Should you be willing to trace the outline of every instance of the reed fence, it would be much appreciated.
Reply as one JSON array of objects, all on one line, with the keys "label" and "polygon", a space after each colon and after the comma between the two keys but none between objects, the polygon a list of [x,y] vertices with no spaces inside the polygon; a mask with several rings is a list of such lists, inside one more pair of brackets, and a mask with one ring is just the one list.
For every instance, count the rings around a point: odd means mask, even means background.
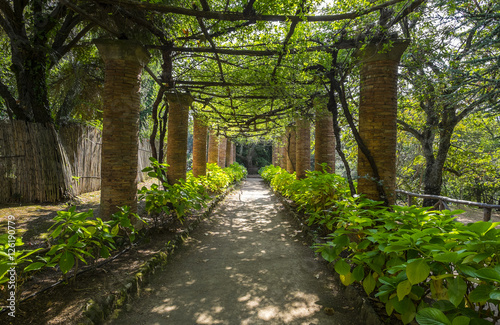
[{"label": "reed fence", "polygon": [[[0,203],[56,202],[87,192],[100,190],[101,140],[101,131],[89,126],[74,124],[62,127],[57,131],[50,125],[20,121],[1,121],[0,126]],[[148,140],[141,140],[139,144],[138,180],[143,181],[146,176],[140,170],[149,165],[150,147]]]}]

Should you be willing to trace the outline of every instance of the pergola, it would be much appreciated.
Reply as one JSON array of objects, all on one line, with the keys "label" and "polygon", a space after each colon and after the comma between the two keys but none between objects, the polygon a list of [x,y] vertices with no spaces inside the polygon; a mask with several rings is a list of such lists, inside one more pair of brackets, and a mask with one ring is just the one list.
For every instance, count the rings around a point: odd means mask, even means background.
[{"label": "pergola", "polygon": [[[98,25],[112,37],[94,40],[106,66],[101,177],[102,181],[101,207],[103,216],[113,213],[116,206],[129,205],[135,211],[137,204],[135,174],[137,170],[138,120],[140,104],[139,87],[142,71],[146,70],[160,86],[153,113],[156,119],[159,113],[155,109],[164,98],[168,103],[168,143],[167,147],[168,181],[174,182],[185,177],[188,121],[190,108],[195,119],[194,134],[193,171],[196,175],[205,174],[207,146],[206,138],[209,131],[208,162],[214,162],[214,154],[209,151],[216,146],[216,136],[221,135],[220,141],[240,136],[260,136],[288,128],[280,147],[276,146],[276,161],[303,178],[309,165],[309,131],[311,116],[316,115],[317,137],[327,139],[317,149],[317,159],[330,165],[335,145],[341,140],[333,138],[338,102],[341,107],[345,99],[338,95],[341,87],[336,64],[340,57],[354,59],[360,63],[360,83],[358,128],[352,128],[358,144],[358,192],[374,199],[394,203],[396,147],[397,71],[400,58],[409,43],[389,30],[401,22],[425,0],[390,0],[332,15],[329,4],[320,4],[314,9],[311,1],[303,0],[288,8],[263,8],[259,1],[251,0],[240,3],[199,1],[200,8],[194,2],[190,8],[130,0],[98,0],[74,2],[70,0],[59,0],[92,24]],[[161,73],[157,76],[148,65],[151,51],[158,51],[161,57]],[[369,21],[368,27],[353,33],[351,27],[362,18]],[[311,64],[327,60],[331,66]],[[233,145],[224,145],[229,157]],[[313,31],[329,31],[321,37]],[[163,29],[165,24],[173,26],[171,31]]]}]

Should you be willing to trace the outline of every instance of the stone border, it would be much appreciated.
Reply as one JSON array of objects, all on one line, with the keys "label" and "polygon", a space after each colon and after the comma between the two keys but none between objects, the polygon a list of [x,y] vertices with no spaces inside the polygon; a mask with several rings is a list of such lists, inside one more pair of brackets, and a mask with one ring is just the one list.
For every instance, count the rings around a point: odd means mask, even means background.
[{"label": "stone border", "polygon": [[[352,285],[346,286],[341,283],[339,275],[334,270],[334,263],[329,263],[325,261],[329,270],[331,270],[337,287],[346,297],[349,301],[350,304],[359,310],[360,316],[364,321],[364,325],[382,325],[383,323],[379,316],[375,311],[369,301],[367,296],[361,293]],[[291,216],[296,227],[298,227],[302,232],[304,237],[309,245],[312,245],[320,242],[313,227],[307,226],[297,212],[281,194],[275,191],[265,182],[283,205],[287,213]]]},{"label": "stone border", "polygon": [[167,264],[170,257],[174,252],[176,248],[180,247],[194,229],[196,229],[200,222],[209,217],[216,206],[245,179],[232,185],[223,193],[217,196],[210,204],[204,213],[200,215],[184,230],[180,233],[162,249],[142,265],[140,269],[123,284],[120,289],[113,293],[106,294],[94,299],[89,299],[83,308],[83,316],[78,320],[78,325],[87,325],[102,324],[107,320],[118,315],[122,310],[127,308],[127,303],[140,296],[142,290],[149,282],[149,278],[155,273],[158,268],[162,268]]}]

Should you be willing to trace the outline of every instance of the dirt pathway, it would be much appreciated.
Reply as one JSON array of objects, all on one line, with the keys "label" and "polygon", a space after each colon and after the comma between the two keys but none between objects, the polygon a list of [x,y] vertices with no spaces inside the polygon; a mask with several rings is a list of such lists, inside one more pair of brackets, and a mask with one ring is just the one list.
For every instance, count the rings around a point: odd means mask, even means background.
[{"label": "dirt pathway", "polygon": [[107,324],[177,324],[181,325],[200,324],[364,324],[359,312],[350,306],[345,298],[334,286],[330,271],[316,259],[312,250],[302,240],[301,235],[290,223],[289,217],[278,200],[260,179],[248,178],[240,189],[229,195],[210,219],[201,224],[188,241],[176,254],[166,269],[157,272],[147,288],[138,299],[131,304],[126,312],[122,311],[118,318]]}]

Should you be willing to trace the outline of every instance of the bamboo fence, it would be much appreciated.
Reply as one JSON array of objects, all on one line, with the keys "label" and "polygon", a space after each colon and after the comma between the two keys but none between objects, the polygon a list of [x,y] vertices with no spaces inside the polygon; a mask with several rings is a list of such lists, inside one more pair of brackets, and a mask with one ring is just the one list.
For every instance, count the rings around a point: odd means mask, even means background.
[{"label": "bamboo fence", "polygon": [[[82,193],[100,190],[101,140],[101,131],[92,127],[74,124],[62,127],[58,132],[50,125],[20,121],[1,121],[0,126],[0,203],[57,202]],[[139,140],[138,182],[145,180],[145,174],[140,171],[145,167],[149,166],[150,146],[148,140]]]}]

